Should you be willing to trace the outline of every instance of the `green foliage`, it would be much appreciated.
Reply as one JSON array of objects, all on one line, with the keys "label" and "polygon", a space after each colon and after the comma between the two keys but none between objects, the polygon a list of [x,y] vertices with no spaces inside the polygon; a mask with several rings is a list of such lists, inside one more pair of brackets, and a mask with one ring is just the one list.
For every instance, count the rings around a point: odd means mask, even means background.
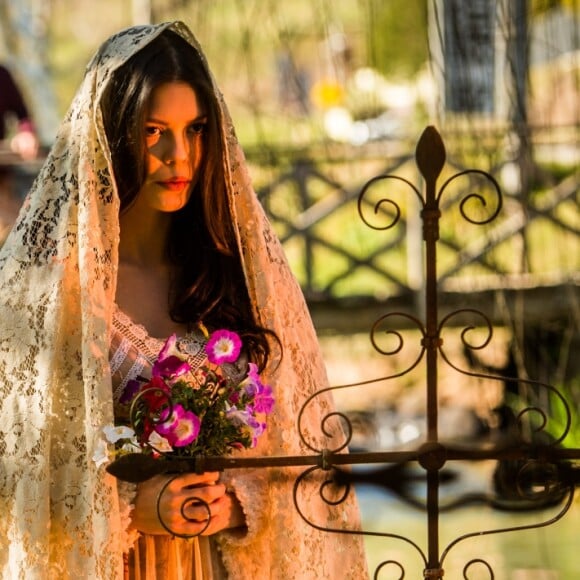
[{"label": "green foliage", "polygon": [[577,377],[568,384],[561,386],[558,390],[566,402],[570,415],[569,417],[564,404],[560,401],[556,402],[550,412],[550,417],[546,426],[546,431],[555,438],[559,438],[564,432],[569,423],[569,430],[565,438],[562,443],[563,447],[576,449],[580,448],[580,414],[579,410],[580,402],[580,377]]},{"label": "green foliage", "polygon": [[531,402],[519,396],[514,395],[506,397],[506,402],[517,414],[532,407],[540,409],[545,414],[545,418],[541,413],[533,411],[523,413],[522,418],[530,422],[525,426],[537,434],[546,434],[550,436],[550,440],[559,440],[565,435],[561,443],[562,448],[580,449],[580,376],[576,376],[565,384],[553,386],[560,396],[551,393],[549,399],[543,399],[543,402],[537,401]]},{"label": "green foliage", "polygon": [[[234,448],[251,447],[252,437],[244,427],[228,418],[226,412],[230,405],[230,400],[237,388],[231,385],[218,373],[208,368],[203,367],[200,376],[204,376],[202,386],[181,379],[174,383],[169,391],[155,387],[145,388],[135,406],[133,421],[133,427],[145,453],[150,454],[155,451],[146,444],[154,426],[166,421],[172,409],[178,405],[195,415],[202,424],[198,435],[193,442],[185,446],[175,446],[169,455],[173,457],[195,457],[196,455],[219,456],[229,454]],[[250,398],[241,390],[238,394],[240,404],[247,405]]]}]

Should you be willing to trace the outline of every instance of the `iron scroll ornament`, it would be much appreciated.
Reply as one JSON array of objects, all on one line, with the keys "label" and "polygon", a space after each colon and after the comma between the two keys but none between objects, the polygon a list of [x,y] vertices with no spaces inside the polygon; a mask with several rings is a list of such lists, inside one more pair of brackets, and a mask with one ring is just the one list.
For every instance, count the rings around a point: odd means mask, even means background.
[{"label": "iron scroll ornament", "polygon": [[[442,332],[446,323],[453,317],[470,313],[481,317],[490,331],[488,339],[481,345],[475,345],[466,338],[473,327],[467,326],[460,336],[467,348],[482,348],[491,340],[491,324],[483,314],[473,309],[463,309],[452,313],[440,322],[438,318],[438,297],[436,263],[436,244],[439,238],[439,220],[442,214],[440,205],[445,192],[462,178],[475,175],[483,178],[491,185],[492,197],[473,192],[465,194],[459,204],[460,215],[468,222],[475,225],[488,224],[499,215],[503,205],[501,190],[496,180],[486,172],[475,169],[461,171],[449,177],[439,189],[436,182],[444,167],[446,155],[442,140],[434,127],[426,127],[418,143],[416,153],[417,166],[425,180],[425,196],[421,194],[415,185],[403,177],[388,174],[376,176],[362,187],[357,207],[362,221],[376,231],[391,230],[401,219],[403,212],[394,199],[385,196],[373,203],[366,199],[379,183],[388,181],[402,184],[420,200],[425,247],[425,324],[405,313],[388,313],[373,325],[371,341],[378,352],[387,356],[399,353],[404,340],[399,331],[388,331],[400,343],[393,349],[378,348],[374,336],[378,325],[390,317],[403,316],[420,329],[422,350],[408,369],[384,378],[332,388],[352,387],[403,376],[425,359],[427,367],[427,441],[417,450],[413,458],[408,457],[394,466],[356,472],[338,469],[337,481],[345,485],[367,482],[392,490],[393,474],[409,462],[417,461],[426,472],[427,500],[422,504],[409,493],[409,486],[399,485],[396,492],[408,503],[418,505],[428,512],[429,551],[425,558],[424,577],[443,578],[442,562],[451,548],[467,537],[547,526],[560,519],[568,511],[580,477],[573,461],[580,458],[580,451],[560,448],[570,428],[571,412],[565,399],[553,386],[533,381],[525,381],[545,390],[555,397],[564,410],[565,424],[557,438],[548,444],[516,438],[483,448],[455,447],[439,442],[437,422],[437,368],[439,358],[461,374],[506,381],[506,377],[497,377],[462,370],[450,360],[443,347]],[[498,499],[488,495],[458,497],[451,505],[441,506],[438,495],[439,484],[449,474],[446,470],[449,462],[456,460],[478,461],[484,459],[518,463],[519,467],[512,475],[510,483],[525,509],[535,509],[551,503],[564,505],[559,513],[546,521],[520,528],[507,528],[467,534],[452,542],[441,556],[438,544],[438,514],[444,509],[453,509],[474,500],[504,510]],[[519,426],[528,415],[540,415],[541,424],[535,427],[535,433],[542,433],[550,417],[536,405],[528,405],[514,419]],[[464,567],[464,576],[478,564],[485,566],[493,577],[492,569],[483,559],[474,559]],[[381,455],[385,464],[396,460],[392,453],[374,454],[377,464]],[[346,421],[345,431],[349,441],[352,435],[352,427],[346,417],[341,417]],[[374,219],[366,218],[366,207],[373,207]],[[477,217],[474,210],[484,211],[484,217]],[[377,224],[377,217],[386,222]],[[540,492],[530,491],[540,487]],[[352,464],[358,463],[353,457]]]},{"label": "iron scroll ornament", "polygon": [[[486,198],[480,193],[472,192],[465,195],[462,199],[459,206],[461,216],[467,221],[475,225],[483,225],[492,222],[500,214],[503,204],[501,189],[495,178],[487,172],[477,169],[468,169],[458,172],[447,179],[437,192],[435,183],[444,166],[446,155],[444,145],[439,134],[434,127],[427,127],[419,140],[416,151],[416,158],[418,167],[428,184],[425,195],[409,180],[398,175],[382,174],[370,179],[362,188],[358,198],[357,208],[361,220],[370,228],[379,231],[391,229],[397,225],[402,215],[401,206],[393,199],[384,196],[374,203],[367,203],[373,210],[375,216],[383,217],[388,216],[389,222],[379,226],[366,216],[365,207],[366,198],[377,185],[384,181],[393,181],[405,185],[419,201],[424,222],[424,239],[438,240],[438,222],[441,215],[440,205],[444,194],[452,185],[461,178],[473,175],[483,177],[492,187],[495,206],[489,210]],[[476,202],[483,208],[488,209],[488,216],[480,219],[470,217],[468,208],[472,206]]]}]

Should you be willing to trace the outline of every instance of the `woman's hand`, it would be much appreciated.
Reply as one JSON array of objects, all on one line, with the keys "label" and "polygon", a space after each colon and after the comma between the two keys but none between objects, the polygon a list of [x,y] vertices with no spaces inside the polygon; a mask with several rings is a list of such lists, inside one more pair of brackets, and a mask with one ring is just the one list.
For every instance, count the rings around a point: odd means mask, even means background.
[{"label": "woman's hand", "polygon": [[[210,535],[227,528],[238,527],[244,524],[244,517],[240,506],[234,494],[227,492],[225,486],[218,482],[219,473],[215,472],[208,472],[201,474],[189,473],[177,476],[158,475],[139,485],[132,517],[133,526],[143,533],[157,535],[170,533],[167,528],[175,535]],[[160,492],[159,513],[157,505]],[[165,527],[160,522],[159,515],[164,523]],[[173,481],[166,483],[173,477]]]}]

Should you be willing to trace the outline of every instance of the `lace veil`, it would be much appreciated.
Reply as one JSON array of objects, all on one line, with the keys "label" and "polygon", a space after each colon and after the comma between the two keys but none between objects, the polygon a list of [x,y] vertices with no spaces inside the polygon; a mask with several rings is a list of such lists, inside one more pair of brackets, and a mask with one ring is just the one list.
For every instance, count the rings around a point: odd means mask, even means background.
[{"label": "lace veil", "polygon": [[[0,254],[0,574],[5,578],[122,578],[123,533],[116,481],[91,460],[101,427],[113,421],[112,389],[108,362],[109,342],[118,263],[119,203],[111,173],[111,161],[98,102],[112,72],[167,27],[175,30],[203,54],[188,28],[179,22],[129,28],[108,39],[89,63],[83,82],[59,130],[54,145],[23,206],[18,219]],[[250,297],[260,324],[276,331],[284,347],[284,356],[267,381],[275,387],[276,407],[267,435],[251,453],[258,455],[313,453],[297,435],[296,420],[301,405],[313,391],[326,386],[326,377],[312,325],[301,291],[289,269],[280,246],[254,194],[227,110],[222,102],[222,128],[227,151],[224,156],[229,194]],[[246,490],[245,508],[259,511],[258,524],[243,540],[224,532],[219,539],[227,569],[237,569],[236,578],[258,578],[260,570],[276,570],[271,577],[364,578],[364,558],[358,536],[322,533],[304,523],[293,507],[291,471],[228,471],[224,477]],[[316,525],[355,530],[358,524],[356,504],[349,500],[336,510],[312,508]],[[318,450],[322,450],[321,419],[332,407],[331,400],[317,396],[305,417],[305,438]],[[316,499],[317,485],[304,498]]]}]

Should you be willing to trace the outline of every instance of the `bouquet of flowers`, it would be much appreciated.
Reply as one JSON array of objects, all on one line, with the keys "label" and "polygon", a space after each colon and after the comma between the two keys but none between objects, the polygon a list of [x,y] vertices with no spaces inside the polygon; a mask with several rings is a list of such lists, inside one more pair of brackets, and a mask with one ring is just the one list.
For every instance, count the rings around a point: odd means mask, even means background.
[{"label": "bouquet of flowers", "polygon": [[274,402],[271,387],[262,383],[256,365],[248,362],[248,371],[241,382],[234,384],[225,375],[221,365],[238,361],[242,348],[242,341],[237,333],[222,329],[206,335],[208,339],[205,348],[209,364],[193,369],[177,348],[175,334],[168,338],[152,367],[151,380],[133,380],[128,382],[120,402],[129,408],[130,424],[110,426],[104,429],[105,439],[93,459],[99,464],[114,460],[107,469],[115,474],[114,463],[131,458],[135,464],[144,464],[151,459],[159,460],[224,455],[238,449],[254,447],[266,427],[264,419],[272,410]]}]

